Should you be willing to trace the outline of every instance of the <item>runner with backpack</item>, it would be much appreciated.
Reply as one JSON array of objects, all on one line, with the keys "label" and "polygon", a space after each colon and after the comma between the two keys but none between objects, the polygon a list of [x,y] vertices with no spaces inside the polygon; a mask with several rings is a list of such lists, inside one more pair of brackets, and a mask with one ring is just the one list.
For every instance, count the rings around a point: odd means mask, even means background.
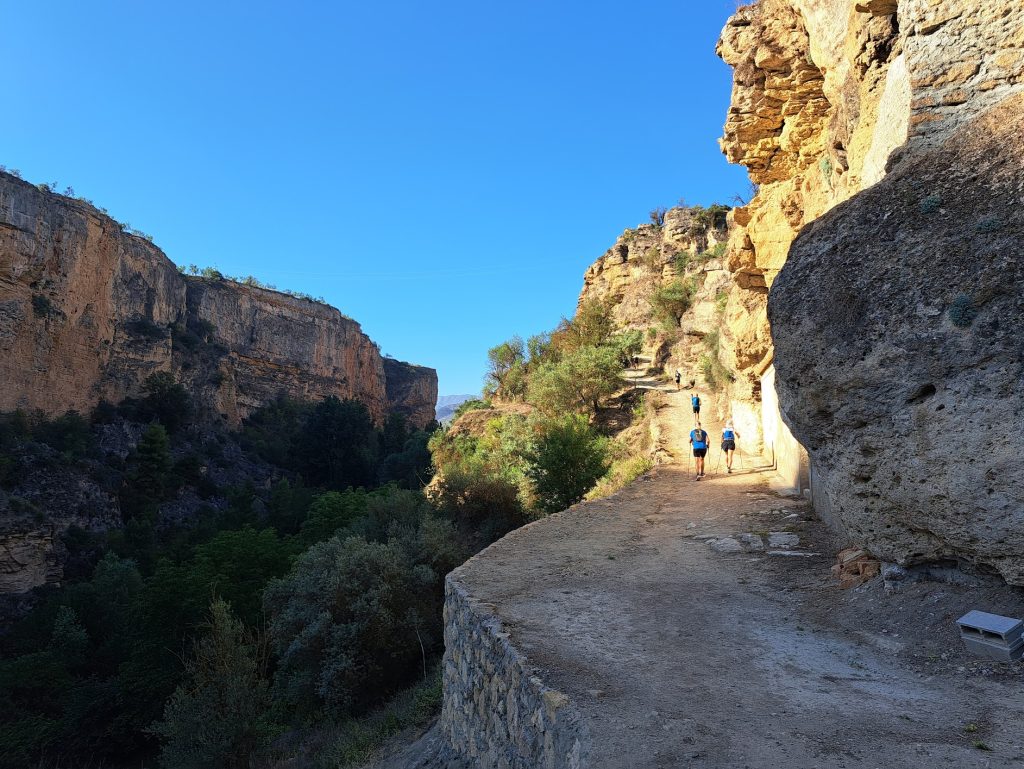
[{"label": "runner with backpack", "polygon": [[675,370],[675,379],[676,389],[679,390],[680,388],[681,378],[681,374],[679,370]]},{"label": "runner with backpack", "polygon": [[695,422],[699,427],[699,418],[701,406],[701,401],[698,395],[694,391],[691,394],[691,401],[694,417]]},{"label": "runner with backpack", "polygon": [[699,421],[697,421],[695,427],[690,433],[690,443],[693,448],[693,454],[695,460],[697,475],[695,480],[701,480],[705,475],[704,471],[705,467],[705,458],[708,448],[708,434],[702,429]]},{"label": "runner with backpack", "polygon": [[737,431],[734,428],[731,420],[728,420],[723,430],[721,447],[726,456],[727,472],[731,474],[734,453],[736,449],[736,440],[739,436]]}]

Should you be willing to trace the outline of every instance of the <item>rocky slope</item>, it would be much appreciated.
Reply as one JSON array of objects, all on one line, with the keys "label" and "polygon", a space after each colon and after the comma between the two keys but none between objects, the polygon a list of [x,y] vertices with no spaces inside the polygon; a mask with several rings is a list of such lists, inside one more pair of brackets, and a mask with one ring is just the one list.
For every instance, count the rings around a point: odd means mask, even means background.
[{"label": "rocky slope", "polygon": [[[694,266],[693,273],[699,265],[711,272],[722,269],[721,260],[711,256],[727,236],[724,212],[711,218],[704,209],[676,207],[666,211],[661,227],[652,223],[625,230],[612,247],[587,269],[578,303],[596,300],[608,301],[612,306],[612,315],[619,327],[645,329],[652,324],[650,296],[657,288],[669,284],[680,275],[675,266],[679,255],[688,255]],[[697,258],[702,254],[707,254],[707,258]]]},{"label": "rocky slope", "polygon": [[1024,585],[1024,436],[1019,427],[1024,405],[1024,266],[1017,251],[1024,228],[1024,164],[1024,97],[1022,93],[961,127],[940,147],[915,154],[881,182],[810,225],[797,239],[770,295],[769,312],[775,341],[780,403],[798,438],[809,448],[821,485],[816,506],[847,533],[885,559],[902,563],[956,559],[997,570],[1011,583]]},{"label": "rocky slope", "polygon": [[86,412],[102,399],[113,402],[137,394],[147,375],[166,370],[188,385],[208,417],[235,424],[260,405],[281,393],[307,400],[333,396],[362,400],[378,422],[394,409],[405,413],[419,427],[432,421],[437,382],[434,370],[385,360],[357,323],[331,307],[273,291],[221,280],[182,276],[160,250],[144,239],[123,232],[119,224],[87,204],[39,189],[8,174],[0,174],[0,381],[0,410],[38,409],[55,414],[70,409]]}]

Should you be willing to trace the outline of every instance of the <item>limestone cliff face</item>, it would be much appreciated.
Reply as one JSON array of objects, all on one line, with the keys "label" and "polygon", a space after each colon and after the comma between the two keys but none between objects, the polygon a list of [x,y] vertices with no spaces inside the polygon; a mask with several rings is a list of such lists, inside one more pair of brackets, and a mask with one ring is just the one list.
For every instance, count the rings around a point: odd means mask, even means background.
[{"label": "limestone cliff face", "polygon": [[[733,410],[761,402],[764,373],[774,359],[783,416],[810,452],[821,494],[815,500],[837,525],[884,556],[905,562],[947,557],[973,561],[999,570],[1009,581],[1021,581],[1021,542],[1004,537],[1008,498],[993,483],[945,477],[957,467],[956,457],[938,448],[939,432],[930,432],[902,454],[902,420],[935,392],[971,392],[970,381],[995,393],[1009,386],[988,365],[993,360],[1013,361],[1008,342],[989,358],[966,354],[961,364],[939,367],[927,342],[945,339],[943,326],[926,330],[920,312],[939,314],[952,286],[966,280],[965,296],[988,296],[992,268],[1012,283],[1020,278],[1007,269],[1003,255],[980,244],[976,261],[950,262],[943,249],[959,251],[974,240],[977,214],[990,210],[982,190],[998,188],[996,168],[981,162],[978,176],[963,178],[965,157],[951,161],[949,139],[965,143],[987,124],[978,116],[1024,92],[1024,4],[1011,0],[983,3],[961,0],[765,0],[739,10],[724,29],[718,52],[735,70],[732,101],[721,145],[729,160],[746,165],[759,189],[749,204],[733,212],[726,266],[737,275],[725,311],[724,363],[739,375],[732,389]],[[963,222],[958,241],[931,221],[914,219],[915,206],[942,207],[938,201],[922,202],[939,178],[927,170],[943,165],[966,186],[960,193],[973,223]],[[882,327],[902,353],[891,353],[884,373],[878,367]],[[903,376],[922,377],[926,368],[931,375],[916,402]],[[973,507],[953,504],[953,495],[983,500]],[[878,277],[895,269],[902,276],[885,285]],[[948,411],[928,418],[947,429]],[[865,467],[885,466],[887,480]],[[1006,162],[1020,168],[1019,156],[1003,156]],[[965,341],[953,335],[947,351]],[[771,327],[766,313],[771,290]],[[926,511],[919,499],[933,499]]]},{"label": "limestone cliff face", "polygon": [[[625,231],[611,248],[587,269],[579,299],[580,304],[590,300],[604,300],[611,303],[613,317],[620,328],[648,328],[651,324],[650,296],[656,289],[673,281],[679,276],[675,266],[676,256],[682,254],[696,255],[712,250],[726,239],[726,227],[697,221],[692,208],[675,207],[666,212],[663,225],[646,224]],[[722,267],[720,260],[699,260],[713,271]]]},{"label": "limestone cliff face", "polygon": [[410,422],[419,426],[426,425],[435,420],[435,405],[438,399],[438,386],[436,374],[433,370],[399,361],[392,358],[385,357],[383,361],[386,383],[386,393],[391,410],[403,414]]},{"label": "limestone cliff face", "polygon": [[1023,93],[963,125],[937,148],[918,151],[878,184],[831,211],[802,231],[773,287],[769,301],[781,406],[798,439],[809,449],[821,485],[816,506],[852,537],[883,558],[904,564],[953,558],[998,571],[1012,584],[1024,585],[1024,434],[1020,428],[1024,402],[1024,263],[1018,249],[1024,230],[1024,163],[1024,97]]},{"label": "limestone cliff face", "polygon": [[148,375],[167,370],[189,386],[206,415],[235,424],[260,405],[281,393],[306,400],[334,396],[362,400],[378,422],[394,407],[409,415],[418,426],[432,421],[437,374],[423,367],[405,367],[391,389],[401,395],[391,401],[384,361],[378,349],[356,323],[333,308],[273,291],[223,281],[181,276],[161,251],[144,239],[123,232],[116,222],[84,203],[44,191],[8,175],[0,173],[0,382],[0,410],[39,409],[52,414],[71,409],[86,412],[102,399],[114,402],[137,393]]},{"label": "limestone cliff face", "polygon": [[725,348],[726,364],[754,379],[772,353],[765,311],[767,290],[787,259],[790,245],[801,228],[840,202],[879,181],[899,158],[939,143],[964,122],[1024,87],[1024,6],[1014,0],[980,3],[969,0],[764,0],[739,10],[724,29],[717,51],[735,70],[733,94],[721,147],[730,160],[747,166],[759,190],[747,206],[734,211],[727,266],[738,275],[727,310],[730,339]]}]

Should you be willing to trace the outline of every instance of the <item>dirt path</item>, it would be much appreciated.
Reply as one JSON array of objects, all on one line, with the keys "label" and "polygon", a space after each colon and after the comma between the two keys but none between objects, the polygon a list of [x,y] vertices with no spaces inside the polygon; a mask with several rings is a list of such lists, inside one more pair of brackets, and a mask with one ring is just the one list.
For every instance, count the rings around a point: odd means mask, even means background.
[{"label": "dirt path", "polygon": [[[838,768],[843,767],[1024,767],[1024,667],[978,662],[964,654],[952,621],[970,608],[1024,615],[1022,592],[1003,588],[968,588],[926,583],[887,594],[879,579],[855,590],[839,591],[828,574],[837,545],[800,500],[779,498],[767,490],[767,472],[745,455],[743,472],[695,481],[683,461],[691,418],[688,392],[675,393],[672,384],[662,414],[678,460],[608,499],[577,506],[537,526],[514,532],[467,566],[463,579],[475,595],[493,604],[546,683],[568,694],[589,721],[594,742],[592,767]],[[704,420],[714,448],[707,467],[716,461],[718,424]]]}]

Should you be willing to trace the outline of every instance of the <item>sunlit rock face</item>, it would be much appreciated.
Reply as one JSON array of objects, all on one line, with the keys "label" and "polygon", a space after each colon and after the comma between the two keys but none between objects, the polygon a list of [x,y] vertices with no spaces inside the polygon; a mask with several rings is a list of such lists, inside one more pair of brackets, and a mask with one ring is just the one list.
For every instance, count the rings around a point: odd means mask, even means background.
[{"label": "sunlit rock face", "polygon": [[269,290],[225,281],[182,276],[159,249],[143,238],[126,233],[116,222],[85,203],[36,188],[7,174],[0,174],[0,382],[0,410],[40,409],[53,415],[71,409],[87,412],[102,399],[112,402],[137,394],[146,378],[157,371],[170,371],[193,392],[202,416],[234,425],[258,407],[281,394],[310,401],[333,395],[362,401],[378,423],[394,408],[406,413],[418,426],[432,421],[437,374],[423,367],[393,368],[400,381],[391,384],[397,400],[392,403],[384,361],[377,346],[361,331],[360,325],[329,306]]},{"label": "sunlit rock face", "polygon": [[839,203],[878,182],[901,159],[943,142],[956,128],[1024,87],[1024,5],[1013,0],[979,3],[966,0],[764,0],[741,9],[727,23],[719,43],[718,54],[734,68],[733,96],[720,146],[730,160],[747,166],[758,190],[747,205],[734,210],[726,267],[737,275],[727,311],[726,363],[742,375],[757,377],[758,364],[773,353],[765,315],[767,290],[788,258],[790,245],[801,229]]}]

